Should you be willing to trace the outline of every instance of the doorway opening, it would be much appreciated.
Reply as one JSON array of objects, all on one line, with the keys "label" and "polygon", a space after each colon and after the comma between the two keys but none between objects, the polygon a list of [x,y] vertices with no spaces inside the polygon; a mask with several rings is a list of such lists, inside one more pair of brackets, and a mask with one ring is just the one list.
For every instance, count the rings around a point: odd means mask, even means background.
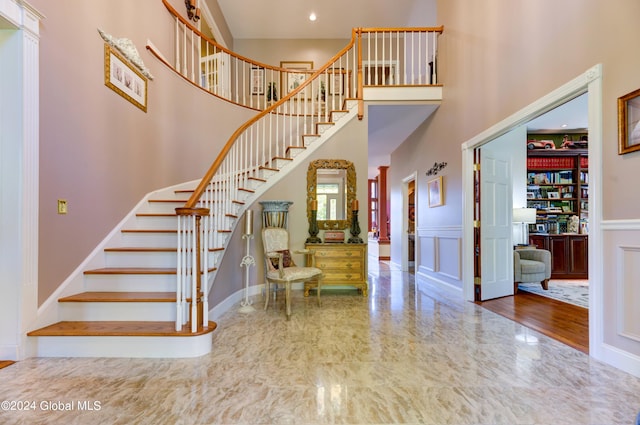
[{"label": "doorway opening", "polygon": [[402,243],[402,270],[415,273],[416,258],[418,258],[418,248],[419,244],[416,243],[418,227],[417,225],[418,215],[418,202],[417,171],[403,179],[402,184]]},{"label": "doorway opening", "polygon": [[[476,149],[504,134],[583,94],[588,92],[588,116],[589,132],[588,154],[590,162],[589,181],[589,229],[588,248],[589,270],[589,287],[591,295],[589,299],[589,338],[590,352],[598,351],[594,348],[601,343],[602,325],[602,298],[597,294],[602,294],[602,233],[599,228],[602,215],[601,197],[599,190],[602,180],[601,172],[602,164],[602,67],[598,64],[581,75],[497,124],[486,130],[463,144],[463,193],[465,205],[474,205],[474,153]],[[463,212],[463,292],[466,300],[473,301],[475,288],[481,284],[481,277],[474,274],[474,261],[475,257],[473,208],[466,208]]]}]

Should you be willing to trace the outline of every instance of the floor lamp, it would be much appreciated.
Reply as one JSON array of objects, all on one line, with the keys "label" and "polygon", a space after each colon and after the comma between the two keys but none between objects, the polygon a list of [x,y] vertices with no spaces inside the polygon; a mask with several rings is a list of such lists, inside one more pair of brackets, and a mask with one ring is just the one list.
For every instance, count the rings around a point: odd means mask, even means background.
[{"label": "floor lamp", "polygon": [[[512,222],[515,224],[519,224],[520,230],[520,239],[517,244],[520,246],[524,246],[529,245],[529,238],[528,225],[536,223],[536,208],[514,208]],[[518,238],[514,238],[514,242],[515,240]]]},{"label": "floor lamp", "polygon": [[245,266],[245,278],[244,299],[241,303],[241,307],[238,312],[247,313],[255,311],[254,307],[251,306],[252,302],[249,298],[249,269],[251,265],[255,265],[255,260],[250,254],[250,243],[253,236],[253,211],[249,209],[245,211],[244,218],[245,218],[242,238],[246,240],[246,254],[243,258],[240,265],[241,267]]}]

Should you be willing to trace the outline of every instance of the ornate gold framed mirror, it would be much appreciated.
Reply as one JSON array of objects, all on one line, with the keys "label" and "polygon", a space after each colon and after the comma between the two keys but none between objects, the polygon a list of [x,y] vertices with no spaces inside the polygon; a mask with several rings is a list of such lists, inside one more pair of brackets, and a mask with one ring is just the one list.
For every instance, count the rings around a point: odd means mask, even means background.
[{"label": "ornate gold framed mirror", "polygon": [[320,159],[311,162],[308,167],[307,182],[307,218],[311,221],[311,209],[312,201],[316,201],[317,209],[317,222],[319,229],[326,230],[332,229],[341,230],[349,227],[352,219],[351,205],[356,198],[356,175],[355,168],[352,162],[346,160],[330,159]]}]

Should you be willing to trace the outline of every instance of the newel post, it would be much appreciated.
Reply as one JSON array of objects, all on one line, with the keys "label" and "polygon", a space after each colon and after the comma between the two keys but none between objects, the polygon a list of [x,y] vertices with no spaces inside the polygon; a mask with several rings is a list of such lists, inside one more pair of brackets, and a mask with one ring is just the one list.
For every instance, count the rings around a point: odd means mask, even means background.
[{"label": "newel post", "polygon": [[[202,217],[208,215],[210,211],[208,208],[192,208],[182,207],[175,210],[179,220],[183,217],[194,217],[194,223],[193,228],[182,229],[186,235],[178,235],[179,240],[178,247],[178,272],[177,299],[178,305],[190,295],[185,292],[186,282],[181,282],[181,274],[180,269],[187,271],[191,265],[191,273],[184,273],[183,275],[191,276],[191,308],[189,316],[189,320],[192,332],[202,331],[204,326],[202,318],[204,317],[203,305],[202,276],[203,272],[202,267],[202,240],[201,225]],[[191,244],[180,244],[180,240],[183,236],[187,238],[191,238]],[[185,259],[190,258],[192,264],[187,264],[189,261],[181,261],[181,256]],[[190,256],[188,250],[187,246],[191,246],[191,251]]]}]

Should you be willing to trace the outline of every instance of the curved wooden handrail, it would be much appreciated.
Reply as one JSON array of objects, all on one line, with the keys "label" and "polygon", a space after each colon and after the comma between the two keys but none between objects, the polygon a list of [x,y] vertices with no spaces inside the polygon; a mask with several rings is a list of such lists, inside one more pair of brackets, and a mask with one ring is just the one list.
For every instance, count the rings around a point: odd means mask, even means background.
[{"label": "curved wooden handrail", "polygon": [[442,33],[445,26],[439,26],[437,27],[398,27],[394,28],[386,27],[383,28],[381,27],[359,28],[360,31],[364,33],[365,32],[429,32]]},{"label": "curved wooden handrail", "polygon": [[213,45],[217,48],[226,53],[243,61],[253,64],[257,66],[271,69],[276,70],[284,70],[281,68],[259,62],[238,54],[221,45],[214,40],[210,39],[199,30],[195,27],[169,4],[167,0],[162,0],[163,3],[169,11],[187,27],[194,32],[200,37],[204,40]]},{"label": "curved wooden handrail", "polygon": [[[351,48],[354,46],[356,38],[356,30],[353,28],[351,41],[324,65],[313,73],[310,78],[306,79],[302,84],[269,107],[247,121],[233,133],[201,181],[188,201],[185,203],[184,208],[193,208],[196,204],[204,192],[207,186],[212,179],[220,165],[235,142],[244,131],[263,117],[269,114],[288,101],[302,91],[308,86],[320,75],[332,65]],[[286,72],[292,70],[282,69]]]}]

